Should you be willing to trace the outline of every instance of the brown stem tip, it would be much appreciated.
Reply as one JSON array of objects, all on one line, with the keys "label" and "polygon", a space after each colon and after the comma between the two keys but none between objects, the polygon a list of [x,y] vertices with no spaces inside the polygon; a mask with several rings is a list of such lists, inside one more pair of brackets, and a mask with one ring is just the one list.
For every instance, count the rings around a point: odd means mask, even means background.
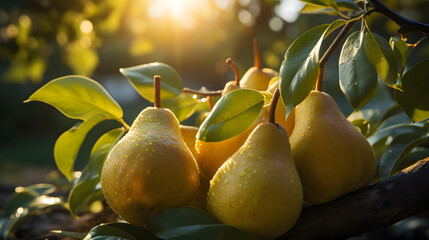
[{"label": "brown stem tip", "polygon": [[227,58],[225,61],[230,67],[234,72],[235,80],[235,85],[239,86],[240,78],[240,76],[238,68],[236,64],[231,58]]},{"label": "brown stem tip", "polygon": [[154,78],[154,88],[155,94],[154,107],[159,108],[161,108],[161,103],[160,90],[161,77],[159,75],[155,75]]},{"label": "brown stem tip", "polygon": [[279,100],[280,94],[279,90],[277,87],[274,93],[270,107],[269,113],[269,117],[268,122],[275,124],[275,112],[278,100]]}]

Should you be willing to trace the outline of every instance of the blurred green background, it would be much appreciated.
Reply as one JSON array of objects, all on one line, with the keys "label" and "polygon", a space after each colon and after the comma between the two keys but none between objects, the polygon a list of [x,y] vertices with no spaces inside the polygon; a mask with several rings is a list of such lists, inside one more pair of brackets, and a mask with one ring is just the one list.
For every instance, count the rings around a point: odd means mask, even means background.
[{"label": "blurred green background", "polygon": [[[179,72],[185,87],[198,89],[204,86],[211,90],[222,89],[225,83],[233,79],[233,73],[224,62],[229,56],[235,60],[242,75],[253,63],[252,39],[257,38],[260,42],[263,65],[278,71],[287,48],[297,36],[314,26],[334,20],[338,16],[298,14],[304,4],[296,0],[123,0],[81,0],[67,1],[45,0],[1,0],[0,8],[0,183],[11,185],[26,185],[43,181],[54,168],[53,149],[56,138],[75,124],[76,120],[69,119],[50,106],[39,102],[23,103],[32,93],[48,81],[65,75],[76,74],[90,77],[101,83],[112,96],[123,107],[126,122],[130,124],[139,112],[150,104],[140,97],[118,70],[122,67],[128,67],[156,61],[169,64]],[[390,0],[384,2],[398,13],[413,20],[429,23],[429,0]],[[353,110],[339,91],[337,61],[341,49],[337,49],[326,66],[324,89],[333,95],[346,115]],[[105,131],[114,127],[119,127],[119,123],[106,121],[92,130],[84,143],[77,160],[76,169],[82,168],[87,161],[92,144]],[[399,27],[376,13],[368,17],[371,29],[388,39]],[[429,55],[428,44],[422,43],[413,51],[409,61],[409,66]],[[194,124],[193,117],[185,123]],[[326,42],[330,42],[335,36],[330,36]],[[419,39],[418,35],[410,37]]]}]

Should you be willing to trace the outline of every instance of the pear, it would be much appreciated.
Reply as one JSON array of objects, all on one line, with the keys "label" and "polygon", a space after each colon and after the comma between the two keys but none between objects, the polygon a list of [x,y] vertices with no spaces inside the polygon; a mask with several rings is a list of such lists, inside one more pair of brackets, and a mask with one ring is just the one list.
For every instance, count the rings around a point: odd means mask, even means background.
[{"label": "pear", "polygon": [[197,149],[195,157],[197,163],[200,170],[207,179],[211,179],[221,165],[233,154],[243,145],[247,138],[253,130],[259,123],[266,122],[268,116],[268,112],[264,109],[262,109],[261,113],[250,128],[243,132],[231,138],[222,141],[216,142],[206,142],[196,139],[196,149]]},{"label": "pear", "polygon": [[[277,105],[275,115],[275,122],[281,124],[285,129],[288,134],[288,136],[291,136],[295,123],[295,109],[294,107],[286,120],[286,110],[283,102],[281,97],[280,95],[280,100],[278,104]],[[266,91],[274,95],[274,91],[279,87],[280,82],[280,78],[278,77],[274,77],[271,81],[270,85]],[[267,108],[269,107],[268,105]]]},{"label": "pear", "polygon": [[290,139],[293,157],[303,185],[304,193],[304,200],[313,204],[322,204],[363,187],[370,183],[374,175],[375,171],[376,163],[374,151],[366,139],[357,128],[346,119],[331,96],[323,92],[317,91],[312,91],[306,99],[296,107],[296,115],[295,126]]},{"label": "pear", "polygon": [[271,121],[259,124],[253,131],[243,146],[228,159],[216,173],[211,181],[207,200],[208,211],[220,221],[227,224],[232,225],[262,238],[274,238],[288,231],[295,223],[301,211],[303,202],[303,194],[299,176],[294,164],[287,134],[284,128],[279,124],[275,124]]},{"label": "pear", "polygon": [[188,204],[194,197],[199,185],[198,169],[194,157],[182,138],[178,120],[171,111],[160,107],[159,92],[159,77],[155,77],[156,89],[156,96],[155,107],[149,107],[143,110],[134,121],[128,132],[112,149],[108,155],[102,169],[101,176],[101,185],[102,191],[109,206],[123,219],[132,224],[143,226],[154,211]]},{"label": "pear", "polygon": [[[209,181],[200,171],[199,176],[199,183],[200,181],[199,187],[194,197],[190,203],[189,202],[189,206],[191,206],[199,208],[203,210],[206,210],[206,203],[207,193],[209,189]],[[180,125],[183,140],[194,156],[195,156],[196,152],[195,144],[196,142],[196,135],[199,129],[197,127],[193,126]]]},{"label": "pear", "polygon": [[278,76],[278,72],[277,72],[272,69],[266,68],[262,68],[260,53],[259,44],[255,38],[253,42],[254,54],[254,66],[252,67],[245,73],[240,81],[241,88],[248,88],[261,91],[265,91],[268,88],[270,80],[274,77]]},{"label": "pear", "polygon": [[194,156],[195,156],[196,150],[195,145],[196,139],[196,135],[199,129],[200,128],[198,128],[194,126],[180,125],[181,134],[184,141],[186,145]]}]

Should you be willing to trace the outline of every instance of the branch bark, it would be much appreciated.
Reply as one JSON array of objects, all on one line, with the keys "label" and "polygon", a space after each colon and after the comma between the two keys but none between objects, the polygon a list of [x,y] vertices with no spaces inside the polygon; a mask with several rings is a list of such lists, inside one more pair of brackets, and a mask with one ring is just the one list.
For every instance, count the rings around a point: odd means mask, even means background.
[{"label": "branch bark", "polygon": [[406,39],[405,34],[409,33],[410,32],[421,32],[425,34],[429,34],[429,24],[426,24],[410,20],[410,19],[405,18],[398,14],[394,12],[385,5],[379,0],[369,0],[374,7],[374,10],[382,14],[386,17],[393,21],[398,25],[400,26],[400,29],[396,32],[401,35],[401,37]]},{"label": "branch bark", "polygon": [[278,238],[282,240],[289,239],[342,239],[350,237],[386,226],[429,209],[429,157],[428,157],[405,169],[393,176],[365,188],[349,194],[325,204],[311,207],[303,210],[300,217],[294,227],[284,235]]}]

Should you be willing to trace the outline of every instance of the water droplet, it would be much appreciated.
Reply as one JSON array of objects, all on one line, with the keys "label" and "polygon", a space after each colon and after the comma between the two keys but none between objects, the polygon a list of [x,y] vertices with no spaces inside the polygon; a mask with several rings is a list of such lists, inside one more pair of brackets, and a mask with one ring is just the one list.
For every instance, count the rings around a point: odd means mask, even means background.
[{"label": "water droplet", "polygon": [[115,163],[116,168],[119,164],[117,163]]},{"label": "water droplet", "polygon": [[138,145],[140,144],[136,143],[136,147],[140,146]]},{"label": "water droplet", "polygon": [[246,175],[246,173],[247,172],[243,171],[239,173],[239,176],[242,177]]},{"label": "water droplet", "polygon": [[242,187],[242,184],[238,184],[239,187]]},{"label": "water droplet", "polygon": [[147,172],[146,173],[148,174],[152,171],[150,169],[145,171]]}]

